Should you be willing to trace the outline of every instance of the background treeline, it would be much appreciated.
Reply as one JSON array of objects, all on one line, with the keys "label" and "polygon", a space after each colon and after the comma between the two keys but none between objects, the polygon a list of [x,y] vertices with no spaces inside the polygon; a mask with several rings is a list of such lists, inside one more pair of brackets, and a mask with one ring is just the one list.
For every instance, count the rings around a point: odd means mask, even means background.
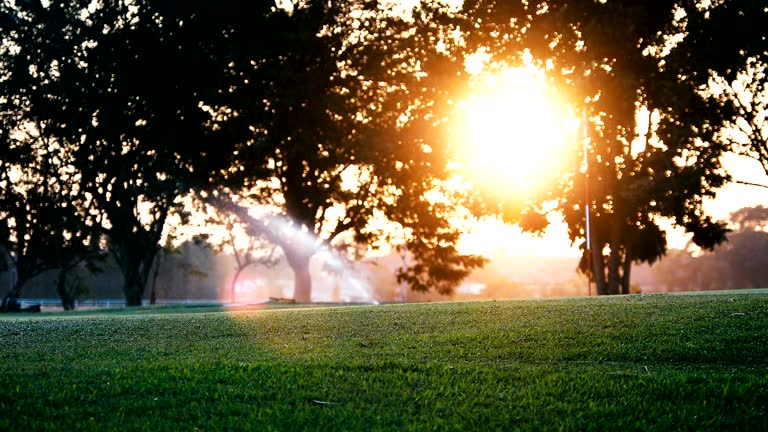
[{"label": "background treeline", "polygon": [[768,208],[757,206],[741,209],[731,214],[730,220],[733,231],[728,234],[728,240],[710,252],[704,252],[697,250],[673,250],[662,260],[650,269],[650,273],[656,283],[655,290],[664,291],[712,290],[729,289],[768,288]]},{"label": "background treeline", "polygon": [[[577,257],[549,257],[499,256],[493,258],[485,268],[474,272],[450,296],[433,293],[415,293],[396,281],[393,270],[400,264],[401,256],[368,258],[351,266],[346,275],[330,273],[318,265],[312,268],[319,301],[388,302],[563,297],[587,295],[586,279],[575,272]],[[653,265],[639,265],[634,270],[635,276],[630,293],[762,288],[768,288],[768,209],[762,206],[741,209],[731,214],[729,224],[733,230],[729,232],[727,241],[708,253],[695,248],[670,250],[664,258]],[[233,295],[232,284],[237,264],[233,256],[219,253],[196,242],[186,242],[176,249],[163,251],[146,289],[145,302],[197,300],[240,303],[252,303],[274,298],[288,297],[293,289],[290,267],[283,261],[270,266],[256,265],[248,268],[238,275],[239,285]],[[78,274],[78,285],[70,287],[72,297],[82,303],[90,300],[121,299],[120,274],[114,263],[106,261],[98,274],[92,274],[83,269]],[[25,297],[51,300],[57,297],[55,280],[58,272],[51,270],[31,280],[25,289]],[[7,284],[8,272],[0,274],[0,289]],[[358,283],[363,291],[353,291],[351,283]]]}]

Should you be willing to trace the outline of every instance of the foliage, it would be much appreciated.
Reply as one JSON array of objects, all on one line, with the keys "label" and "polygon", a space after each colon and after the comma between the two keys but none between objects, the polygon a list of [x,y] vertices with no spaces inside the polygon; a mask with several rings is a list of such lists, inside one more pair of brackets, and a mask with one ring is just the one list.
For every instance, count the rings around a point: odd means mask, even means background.
[{"label": "foliage", "polygon": [[753,207],[745,207],[731,213],[729,218],[732,226],[735,231],[766,231],[768,228],[768,208],[762,205],[758,205]]},{"label": "foliage", "polygon": [[[714,25],[739,23],[745,11],[757,22],[765,11],[743,1],[700,7],[691,2],[598,2],[582,0],[531,3],[467,0],[460,11],[441,2],[423,1],[410,10],[389,2],[324,1],[254,2],[165,2],[112,0],[88,3],[69,0],[58,2],[3,2],[0,6],[2,139],[8,158],[0,166],[3,213],[32,210],[19,204],[25,194],[10,186],[13,170],[35,157],[35,145],[65,151],[78,203],[67,206],[51,196],[34,205],[97,218],[95,222],[68,231],[104,229],[109,249],[122,271],[127,305],[140,304],[171,215],[186,221],[182,197],[193,191],[228,210],[239,195],[263,208],[264,218],[241,218],[255,238],[261,236],[280,247],[295,273],[295,298],[311,301],[310,259],[319,251],[335,249],[352,258],[383,245],[397,247],[409,259],[396,277],[415,289],[448,292],[485,259],[455,250],[462,228],[459,219],[497,211],[517,219],[520,205],[450,188],[452,147],[448,127],[470,77],[465,70],[465,56],[484,51],[491,69],[519,64],[527,57],[547,71],[553,89],[567,96],[590,120],[589,182],[573,168],[551,195],[542,197],[523,216],[531,228],[539,228],[545,201],[555,200],[568,221],[573,242],[585,239],[584,207],[593,209],[592,251],[584,251],[583,270],[590,264],[600,293],[628,292],[631,262],[653,262],[666,252],[666,241],[657,221],[668,217],[691,233],[696,244],[709,249],[722,240],[726,229],[703,213],[702,202],[728,179],[718,162],[726,147],[721,128],[733,119],[721,99],[707,98],[700,89],[711,76],[734,77],[730,68],[757,66],[764,53],[763,30],[740,30],[738,36],[712,31]],[[59,181],[56,170],[45,169],[34,176]],[[10,239],[27,239],[4,231],[0,235],[6,249]],[[12,218],[44,225],[42,219],[19,214]],[[15,134],[34,129],[37,139],[18,139]],[[95,236],[84,233],[80,242],[96,248]],[[647,121],[638,116],[641,107],[647,110]],[[701,51],[710,41],[717,50]]]},{"label": "foliage", "polygon": [[[766,119],[768,104],[768,79],[765,71],[768,66],[768,31],[763,24],[768,16],[768,9],[758,2],[739,0],[726,2],[705,14],[691,14],[687,37],[682,41],[680,50],[670,58],[671,66],[680,70],[687,80],[705,90],[710,104],[714,106],[719,114],[719,120],[724,127],[718,138],[731,145],[733,151],[753,158],[760,162],[768,173],[768,125]],[[695,5],[685,4],[686,12],[694,9]],[[700,58],[707,58],[705,62],[699,61]]]},{"label": "foliage", "polygon": [[[308,262],[318,249],[339,248],[351,253],[372,246],[389,233],[371,220],[396,220],[402,227],[404,241],[432,271],[405,268],[401,276],[422,290],[437,285],[441,291],[449,290],[483,259],[458,254],[454,246],[460,230],[448,223],[449,205],[424,199],[447,176],[445,155],[437,131],[448,103],[443,87],[454,71],[461,70],[461,59],[438,54],[436,42],[447,39],[430,21],[433,15],[416,14],[418,32],[412,32],[413,21],[391,14],[388,9],[356,2],[295,2],[283,9],[261,1],[243,10],[240,2],[210,3],[197,1],[170,4],[146,1],[127,2],[115,0],[88,4],[75,1],[41,4],[33,2],[4,3],[0,23],[4,33],[3,102],[11,106],[3,113],[21,123],[34,120],[43,138],[71,152],[81,191],[92,199],[111,252],[122,271],[127,304],[140,305],[170,215],[177,213],[185,220],[180,197],[191,191],[203,192],[215,185],[223,194],[243,194],[272,212],[284,227],[316,237],[313,245],[282,235],[271,234],[297,274],[297,297],[307,302],[311,297]],[[30,142],[20,142],[20,154],[30,153]],[[444,8],[424,8],[425,13],[442,14]]]},{"label": "foliage", "polygon": [[[572,102],[574,113],[588,119],[588,176],[579,173],[580,167],[574,165],[551,195],[541,197],[542,203],[554,199],[568,224],[572,242],[580,242],[584,253],[580,268],[593,276],[600,294],[628,293],[631,265],[635,262],[654,262],[666,252],[666,239],[658,221],[665,219],[693,234],[694,243],[704,248],[711,248],[723,240],[726,230],[723,223],[714,221],[701,209],[704,198],[712,196],[730,177],[721,169],[719,157],[728,148],[721,135],[723,109],[709,102],[701,91],[700,80],[708,79],[711,66],[734,67],[743,55],[725,61],[715,53],[704,51],[693,57],[690,44],[704,35],[721,43],[732,36],[713,30],[707,17],[720,14],[722,6],[739,13],[746,10],[745,2],[697,8],[690,2],[599,2],[573,0],[541,3],[503,3],[478,1],[468,2],[480,30],[473,37],[474,46],[488,46],[489,64],[518,64],[527,53],[548,73],[551,85]],[[586,250],[585,210],[588,205],[591,212],[591,251]],[[759,37],[750,34],[747,43],[759,44]]]},{"label": "foliage", "polygon": [[182,308],[76,312],[67,316],[43,314],[34,318],[0,318],[0,330],[6,355],[0,369],[0,380],[5,384],[0,401],[10,415],[0,417],[0,429],[183,429],[334,430],[588,430],[622,428],[642,430],[762,430],[768,426],[765,368],[768,364],[766,292],[706,295],[662,295],[547,301],[486,302],[229,312]]},{"label": "foliage", "polygon": [[[2,127],[0,140],[0,211],[0,271],[16,270],[16,283],[8,294],[17,298],[29,280],[47,270],[59,268],[59,293],[64,309],[74,308],[74,299],[65,288],[65,280],[78,277],[74,273],[80,267],[95,268],[103,259],[103,253],[100,249],[100,216],[95,210],[94,200],[84,192],[82,180],[77,171],[75,149],[60,142],[51,136],[49,129],[55,127],[49,121],[29,115],[29,103],[46,91],[36,87],[15,87],[10,79],[0,81],[0,120]],[[44,88],[49,76],[43,73],[33,73],[30,65],[30,74],[44,83],[40,86]]]},{"label": "foliage", "polygon": [[220,298],[218,283],[220,275],[216,274],[216,263],[210,247],[204,240],[199,238],[174,244],[172,244],[170,235],[167,242],[157,253],[152,268],[151,280],[149,282],[149,305],[155,305],[160,299],[187,300],[198,300],[202,299],[211,300]]},{"label": "foliage", "polygon": [[[263,217],[243,217],[253,236],[263,236],[279,246],[295,274],[295,298],[299,301],[311,301],[310,259],[320,250],[335,250],[351,258],[388,243],[405,247],[413,258],[398,276],[417,290],[451,291],[462,278],[485,261],[479,257],[459,255],[455,247],[461,229],[448,221],[462,205],[458,194],[439,202],[427,198],[449,177],[446,142],[439,129],[450,109],[447,88],[463,69],[463,59],[438,52],[436,42],[446,40],[443,29],[432,22],[442,11],[425,8],[408,18],[391,15],[389,10],[373,3],[308,1],[271,14],[261,37],[270,41],[271,51],[264,52],[249,42],[230,65],[232,97],[226,105],[240,121],[229,124],[235,128],[243,121],[253,134],[238,151],[238,163],[223,176],[222,183],[265,210]],[[233,201],[221,195],[210,200],[226,212],[233,211]],[[243,34],[253,26],[247,22]]]},{"label": "foliage", "polygon": [[[67,161],[78,184],[78,192],[87,196],[90,202],[76,207],[81,212],[97,212],[100,218],[96,226],[105,229],[110,250],[123,273],[126,302],[131,305],[139,305],[169,214],[180,210],[178,198],[191,188],[205,186],[211,171],[223,166],[209,150],[214,143],[223,148],[228,141],[215,133],[210,114],[200,104],[212,102],[221,89],[220,70],[228,63],[220,58],[227,53],[213,48],[214,36],[222,40],[225,36],[207,7],[197,2],[184,2],[184,7],[173,8],[149,1],[125,2],[116,0],[87,5],[77,1],[56,2],[45,5],[38,2],[2,3],[2,15],[4,60],[3,101],[13,106],[4,111],[4,119],[16,119],[16,127],[8,130],[11,135],[30,123],[42,141],[71,155]],[[20,155],[35,155],[33,140],[19,140],[15,149]],[[40,174],[42,178],[57,181],[57,171]]]},{"label": "foliage", "polygon": [[[93,275],[103,272],[103,268],[94,261],[89,265],[81,263],[73,268],[60,270],[57,280],[57,291],[62,301],[62,306],[64,310],[71,310],[75,309],[77,300],[81,299],[90,294],[92,287],[90,283]],[[104,258],[104,255],[99,256]],[[103,262],[98,263],[103,264]]]}]

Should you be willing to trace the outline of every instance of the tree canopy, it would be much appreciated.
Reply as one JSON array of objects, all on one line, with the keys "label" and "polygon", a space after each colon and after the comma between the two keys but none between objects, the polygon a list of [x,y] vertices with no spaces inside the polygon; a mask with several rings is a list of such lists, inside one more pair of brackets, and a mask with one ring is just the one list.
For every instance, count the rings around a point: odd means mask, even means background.
[{"label": "tree canopy", "polygon": [[[92,202],[110,250],[123,273],[127,304],[139,305],[170,213],[184,214],[180,198],[193,190],[204,196],[242,194],[272,214],[249,224],[252,228],[270,231],[270,239],[280,246],[297,274],[297,299],[310,300],[309,259],[321,247],[358,249],[386,236],[386,229],[376,228],[373,219],[396,221],[401,227],[403,244],[414,258],[400,275],[416,288],[448,291],[483,259],[459,254],[454,247],[461,230],[447,221],[455,204],[447,198],[427,199],[447,176],[443,147],[437,141],[446,101],[438,100],[447,57],[433,56],[434,40],[424,39],[441,31],[424,16],[418,16],[426,32],[414,37],[410,23],[373,5],[352,3],[302,2],[287,9],[261,4],[245,13],[234,3],[186,2],[175,4],[146,1],[114,1],[101,4],[16,2],[3,4],[4,58],[7,112],[20,117],[17,125],[32,121],[46,126],[38,132],[72,154],[79,191]],[[30,141],[19,146],[20,154],[32,154]],[[299,232],[310,235],[311,241],[297,241]],[[462,64],[452,57],[454,70]]]},{"label": "tree canopy", "polygon": [[[323,248],[339,251],[344,256],[354,256],[387,242],[406,249],[412,258],[398,275],[415,289],[448,292],[471,270],[484,262],[480,257],[459,254],[454,246],[462,230],[448,222],[461,203],[451,197],[429,199],[449,177],[446,142],[439,129],[450,109],[445,86],[463,70],[462,60],[436,51],[436,41],[444,30],[431,22],[443,9],[426,9],[408,19],[357,2],[307,2],[288,11],[273,13],[275,31],[268,36],[275,53],[259,58],[259,52],[243,51],[231,65],[230,74],[240,80],[232,86],[233,102],[228,106],[254,133],[238,150],[238,162],[222,181],[265,210],[263,218],[246,217],[253,235],[264,235],[279,246],[295,274],[295,298],[300,301],[311,300],[310,258]],[[232,210],[232,203],[219,204],[223,211]]]},{"label": "tree canopy", "polygon": [[[575,113],[588,121],[588,176],[574,166],[551,193],[541,198],[540,204],[556,202],[556,211],[564,213],[572,241],[580,243],[584,253],[580,268],[593,276],[599,294],[627,293],[632,262],[654,262],[666,252],[666,239],[660,221],[665,219],[693,234],[694,243],[709,249],[725,239],[725,223],[713,221],[704,211],[701,204],[731,177],[720,166],[720,156],[730,148],[722,137],[722,107],[712,103],[702,88],[716,70],[728,70],[750,56],[743,47],[749,44],[758,51],[765,48],[763,35],[756,25],[741,26],[738,35],[716,30],[724,21],[750,14],[750,25],[765,16],[764,9],[748,2],[727,2],[709,6],[697,2],[587,1],[563,1],[549,2],[464,2],[477,23],[472,42],[492,55],[488,64],[516,65],[527,52],[547,71],[552,86],[568,97]],[[591,213],[591,251],[586,251],[586,207]],[[529,229],[542,229],[541,218],[530,218]],[[717,49],[709,52],[710,40]]]},{"label": "tree canopy", "polygon": [[[88,209],[101,215],[98,225],[107,237],[107,244],[123,274],[126,299],[129,305],[139,305],[169,212],[178,211],[178,198],[194,187],[202,187],[210,180],[210,172],[226,165],[215,158],[224,154],[209,151],[215,145],[223,148],[228,140],[215,133],[210,114],[199,105],[221,93],[223,45],[214,46],[212,34],[223,40],[224,33],[202,3],[186,2],[178,7],[147,1],[122,2],[118,0],[88,5],[76,1],[45,4],[38,2],[3,2],[2,13],[5,77],[3,84],[8,119],[19,118],[6,134],[17,134],[20,128],[34,128],[42,142],[65,151],[71,158],[65,161],[66,168],[77,181],[77,192],[88,198]],[[31,174],[35,182],[55,181],[63,173],[52,171]],[[16,140],[20,154],[36,155],[33,141]],[[14,166],[23,170],[27,165],[19,159]],[[55,217],[49,208],[39,214]]]},{"label": "tree canopy", "polygon": [[[262,2],[244,6],[239,2],[111,0],[87,3],[69,0],[59,2],[5,1],[0,4],[0,113],[2,117],[0,175],[0,242],[15,260],[21,276],[30,278],[41,264],[64,268],[107,246],[122,270],[127,304],[139,305],[172,213],[186,221],[185,198],[191,194],[240,220],[254,236],[262,236],[279,247],[295,273],[295,298],[311,301],[310,259],[320,250],[332,250],[352,258],[378,247],[397,247],[407,259],[397,278],[415,289],[449,292],[485,259],[460,253],[455,246],[464,229],[459,219],[494,213],[534,230],[542,228],[540,215],[553,208],[565,215],[571,238],[583,248],[582,270],[591,274],[601,294],[627,293],[632,262],[654,262],[666,252],[664,218],[693,234],[693,242],[706,249],[723,241],[727,228],[705,214],[702,203],[730,178],[720,165],[720,156],[737,142],[743,151],[765,162],[764,95],[766,54],[763,6],[744,0],[708,4],[692,1],[667,0],[659,2],[571,0],[532,2],[468,0],[460,4],[424,0],[410,10],[391,2],[322,1]],[[464,62],[482,52],[486,70],[514,67],[528,60],[545,72],[551,90],[562,95],[575,117],[584,115],[588,128],[588,175],[575,163],[549,192],[531,198],[527,211],[507,197],[452,186],[457,139],[450,135],[459,102],[474,80]],[[735,127],[747,135],[746,144],[724,132]],[[586,209],[591,215],[590,250],[586,250]],[[53,238],[58,248],[45,248]],[[735,32],[716,31],[726,25]]]},{"label": "tree canopy", "polygon": [[[760,2],[740,1],[729,1],[694,21],[688,36],[683,42],[680,52],[675,60],[688,79],[706,91],[708,101],[720,116],[720,122],[723,126],[718,138],[729,144],[732,151],[753,158],[761,163],[768,174],[768,123],[766,119],[768,111],[768,31],[763,24],[768,16],[768,10]],[[707,62],[689,61],[699,57],[708,58]],[[745,181],[737,176],[736,180]]]}]

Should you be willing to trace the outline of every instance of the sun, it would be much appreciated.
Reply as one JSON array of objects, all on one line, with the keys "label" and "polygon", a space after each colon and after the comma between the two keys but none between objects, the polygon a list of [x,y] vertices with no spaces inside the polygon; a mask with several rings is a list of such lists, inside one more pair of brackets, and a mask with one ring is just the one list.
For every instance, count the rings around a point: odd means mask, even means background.
[{"label": "sun", "polygon": [[481,187],[510,196],[525,197],[533,194],[560,178],[569,161],[573,161],[577,154],[576,138],[577,122],[568,114],[566,104],[558,100],[547,87],[540,74],[528,67],[507,68],[500,73],[483,75],[473,87],[470,95],[460,103],[461,119],[457,137],[459,141],[457,160],[462,172]]}]

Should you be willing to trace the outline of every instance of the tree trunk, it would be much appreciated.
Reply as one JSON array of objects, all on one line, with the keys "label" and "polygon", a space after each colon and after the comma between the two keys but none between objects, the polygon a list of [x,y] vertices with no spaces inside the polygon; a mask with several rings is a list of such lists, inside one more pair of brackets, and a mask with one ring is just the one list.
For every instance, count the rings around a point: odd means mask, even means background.
[{"label": "tree trunk", "polygon": [[16,264],[14,261],[12,261],[6,271],[9,273],[8,289],[5,294],[13,296],[18,298],[18,291],[20,290],[18,272]]},{"label": "tree trunk", "polygon": [[621,278],[619,272],[621,260],[621,254],[616,243],[612,243],[610,254],[608,258],[608,294],[613,295],[620,294]]},{"label": "tree trunk", "polygon": [[[144,292],[150,277],[155,257],[159,250],[155,242],[147,241],[141,242],[142,238],[129,237],[124,243],[120,244],[114,245],[113,255],[120,266],[123,277],[123,290],[126,300],[126,306],[141,306]],[[149,245],[142,248],[142,244]]]},{"label": "tree trunk", "polygon": [[605,264],[603,254],[603,244],[598,241],[597,237],[593,232],[592,236],[591,247],[591,256],[592,274],[595,283],[597,295],[604,295],[608,294],[607,289],[605,275]]},{"label": "tree trunk", "polygon": [[151,264],[154,260],[155,249],[151,251],[148,251],[149,256],[144,256],[140,254],[145,251],[137,250],[131,251],[132,255],[127,257],[123,266],[123,271],[124,285],[123,289],[126,300],[126,306],[141,306],[144,292],[149,278]]},{"label": "tree trunk", "polygon": [[126,306],[132,307],[135,306],[142,306],[142,300],[144,288],[143,282],[142,284],[138,266],[135,268],[125,269],[127,270],[124,274],[124,285],[123,289],[126,300]]},{"label": "tree trunk", "polygon": [[312,285],[310,269],[310,265],[311,255],[301,254],[286,254],[287,260],[294,273],[294,301],[302,303],[307,303],[311,302]]},{"label": "tree trunk", "polygon": [[611,227],[611,237],[609,245],[610,249],[610,254],[608,260],[608,293],[612,295],[620,294],[621,277],[620,275],[621,259],[622,255],[621,250],[621,226],[617,223],[615,221]]},{"label": "tree trunk", "polygon": [[57,283],[57,292],[60,298],[63,309],[66,311],[75,310],[75,300],[70,294],[67,289],[66,280],[68,272],[68,268],[62,268],[59,272]]},{"label": "tree trunk", "polygon": [[625,248],[623,267],[622,276],[622,294],[630,294],[631,269],[633,260],[631,247],[628,244]]},{"label": "tree trunk", "polygon": [[22,274],[21,276],[17,270],[11,276],[12,279],[11,284],[11,289],[9,294],[16,298],[20,297],[21,292],[23,287],[27,282],[31,278],[24,277]]},{"label": "tree trunk", "polygon": [[150,304],[152,305],[156,304],[157,296],[157,290],[156,292],[157,284],[157,280],[159,276],[160,271],[160,267],[162,263],[162,254],[158,252],[153,260],[153,264],[152,281],[150,295]]},{"label": "tree trunk", "polygon": [[593,259],[592,261],[593,273],[597,295],[605,295],[609,294],[607,282],[605,276],[605,265],[604,258],[602,254],[593,252],[592,255]]}]

